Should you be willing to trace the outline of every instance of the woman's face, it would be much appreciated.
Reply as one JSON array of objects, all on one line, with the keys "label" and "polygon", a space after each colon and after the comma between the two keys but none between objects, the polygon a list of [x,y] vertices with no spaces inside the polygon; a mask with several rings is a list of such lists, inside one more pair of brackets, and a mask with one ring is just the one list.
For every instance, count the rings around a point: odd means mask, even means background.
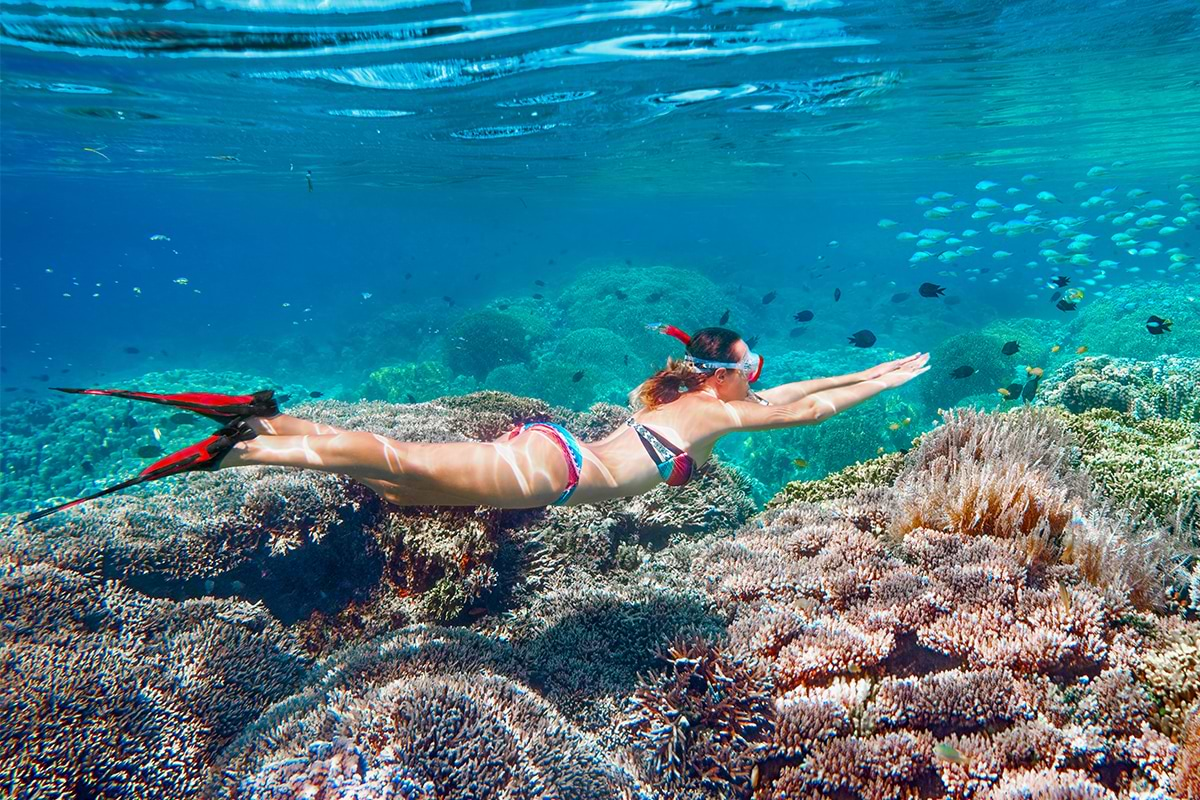
[{"label": "woman's face", "polygon": [[[749,395],[749,382],[744,372],[740,369],[731,369],[723,368],[716,371],[709,380],[709,384],[713,386],[719,398],[725,401],[745,400]],[[741,361],[749,351],[748,345],[742,340],[738,340],[731,349],[731,361]]]}]

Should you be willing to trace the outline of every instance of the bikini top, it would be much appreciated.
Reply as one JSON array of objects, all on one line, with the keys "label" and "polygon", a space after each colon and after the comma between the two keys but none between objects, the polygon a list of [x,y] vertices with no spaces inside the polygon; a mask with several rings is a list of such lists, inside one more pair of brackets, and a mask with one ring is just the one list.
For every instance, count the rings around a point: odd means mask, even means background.
[{"label": "bikini top", "polygon": [[662,479],[670,486],[678,487],[686,485],[696,471],[696,464],[690,455],[663,436],[635,420],[631,416],[625,421],[637,434],[643,446],[654,462]]}]

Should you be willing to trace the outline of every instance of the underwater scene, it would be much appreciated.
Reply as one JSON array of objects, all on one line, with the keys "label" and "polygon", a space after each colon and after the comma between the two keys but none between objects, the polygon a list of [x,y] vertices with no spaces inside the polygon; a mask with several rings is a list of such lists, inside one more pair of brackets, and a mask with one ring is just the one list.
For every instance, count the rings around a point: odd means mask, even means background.
[{"label": "underwater scene", "polygon": [[1194,0],[547,0],[0,0],[0,798],[304,800],[917,800],[1149,800],[1200,797],[1200,20]]}]

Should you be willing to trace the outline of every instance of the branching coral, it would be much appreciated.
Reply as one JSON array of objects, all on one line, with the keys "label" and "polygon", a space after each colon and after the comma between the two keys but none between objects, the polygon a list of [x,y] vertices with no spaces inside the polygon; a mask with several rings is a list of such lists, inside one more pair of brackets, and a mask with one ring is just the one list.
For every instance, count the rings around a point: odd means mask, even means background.
[{"label": "branching coral", "polygon": [[1106,356],[1096,356],[1074,360],[1047,377],[1039,392],[1039,402],[1059,405],[1076,414],[1093,409],[1107,409],[1128,414],[1138,420],[1156,418],[1200,422],[1200,358],[1176,356],[1162,356],[1151,361],[1134,361]]},{"label": "branching coral", "polygon": [[1168,618],[1158,621],[1154,635],[1141,657],[1141,662],[1137,670],[1143,683],[1153,698],[1158,712],[1155,725],[1166,733],[1178,737],[1192,711],[1200,707],[1200,622]]},{"label": "branching coral", "polygon": [[668,788],[679,785],[688,776],[729,796],[749,796],[755,763],[755,744],[767,738],[775,726],[770,683],[763,672],[728,654],[712,642],[676,640],[658,656],[668,665],[664,672],[644,677],[628,703],[630,715],[625,725],[632,730],[654,772]]}]

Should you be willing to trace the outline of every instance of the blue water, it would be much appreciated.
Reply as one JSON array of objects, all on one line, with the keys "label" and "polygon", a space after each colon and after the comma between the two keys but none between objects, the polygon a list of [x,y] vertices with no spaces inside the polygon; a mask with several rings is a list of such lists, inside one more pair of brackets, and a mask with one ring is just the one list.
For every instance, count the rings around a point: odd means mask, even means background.
[{"label": "blue water", "polygon": [[[1171,300],[1177,334],[1154,342],[1155,353],[1194,353],[1200,214],[1188,215],[1186,194],[1200,191],[1200,82],[1200,13],[1193,2],[864,2],[832,0],[619,0],[588,4],[402,2],[64,2],[2,4],[0,291],[4,404],[44,398],[53,385],[122,385],[163,369],[239,369],[353,401],[372,369],[443,359],[447,331],[464,313],[542,295],[533,308],[550,326],[531,347],[542,366],[577,323],[569,309],[574,280],[615,267],[689,270],[660,297],[632,296],[646,322],[716,323],[696,316],[691,274],[716,282],[712,307],[733,309],[731,323],[768,357],[764,383],[868,365],[892,354],[934,349],[949,336],[1008,319],[1044,320],[1058,327],[1037,346],[1088,344],[1078,322],[1049,303],[1048,279],[1066,273],[1093,300],[1139,288]],[[1160,198],[1166,206],[1152,254],[1129,255],[1108,237],[1121,228],[1097,218]],[[936,227],[957,235],[970,226],[981,251],[956,262],[909,264],[915,246],[894,234]],[[1090,265],[1052,264],[1038,253],[1062,217],[1075,216],[1069,232],[1095,234]],[[671,353],[670,343],[630,339],[628,389]],[[580,409],[615,392],[590,392],[593,374],[580,387],[544,384],[546,399]],[[1025,217],[1011,208],[1022,201],[1042,215],[1033,232],[1011,237],[986,226]],[[930,221],[917,199],[941,191],[967,206]],[[847,336],[863,328],[879,336],[870,352],[848,347]],[[1005,211],[976,221],[968,217],[983,198],[998,198]],[[946,286],[949,301],[920,299],[915,288],[927,280]],[[815,469],[836,467],[874,452],[849,452]],[[818,318],[798,331],[792,315],[807,308]],[[1140,348],[1149,340],[1131,318],[1128,329]],[[481,386],[449,380],[447,394]],[[1102,193],[1111,206],[1080,207]],[[1154,312],[1141,297],[1130,313]],[[562,374],[594,366],[581,358]]]}]

